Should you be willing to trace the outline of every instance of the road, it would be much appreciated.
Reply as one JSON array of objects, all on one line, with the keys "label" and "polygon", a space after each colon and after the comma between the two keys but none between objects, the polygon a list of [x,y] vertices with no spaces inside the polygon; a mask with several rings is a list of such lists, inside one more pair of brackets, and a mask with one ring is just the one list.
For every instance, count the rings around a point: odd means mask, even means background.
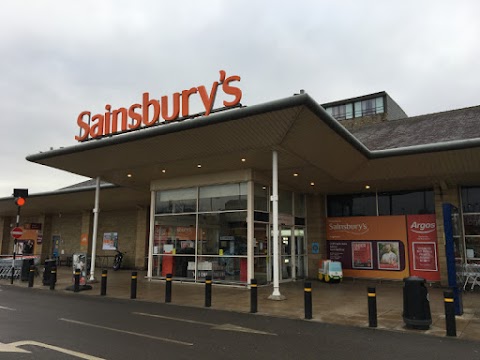
[{"label": "road", "polygon": [[356,359],[461,359],[480,359],[480,342],[471,342],[453,338],[444,338],[425,335],[326,324],[318,322],[188,307],[134,300],[124,300],[62,292],[2,285],[0,289],[0,359],[185,359]]}]

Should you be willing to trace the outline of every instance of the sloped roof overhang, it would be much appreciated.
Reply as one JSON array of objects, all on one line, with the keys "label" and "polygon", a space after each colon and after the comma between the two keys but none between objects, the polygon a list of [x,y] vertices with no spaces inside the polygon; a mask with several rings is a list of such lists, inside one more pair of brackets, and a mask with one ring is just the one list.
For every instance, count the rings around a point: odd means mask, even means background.
[{"label": "sloped roof overhang", "polygon": [[[472,139],[371,151],[367,148],[307,94],[302,94],[262,104],[235,109],[178,122],[162,123],[155,126],[96,140],[92,140],[69,147],[27,156],[27,160],[92,178],[98,177],[111,183],[144,191],[149,189],[152,180],[226,171],[247,168],[269,177],[271,173],[271,152],[276,149],[279,154],[279,182],[301,192],[334,193],[360,191],[366,183],[382,190],[425,187],[446,179],[452,183],[471,182],[476,180],[479,174],[477,165],[480,158],[480,139]],[[292,173],[298,173],[299,177],[293,177]]]}]

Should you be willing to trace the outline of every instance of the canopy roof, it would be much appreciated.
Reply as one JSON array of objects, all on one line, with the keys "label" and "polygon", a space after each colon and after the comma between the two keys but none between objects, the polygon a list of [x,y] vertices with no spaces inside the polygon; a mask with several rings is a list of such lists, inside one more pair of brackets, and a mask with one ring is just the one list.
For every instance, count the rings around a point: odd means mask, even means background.
[{"label": "canopy roof", "polygon": [[[381,136],[375,141],[375,127],[356,131],[358,138],[348,131],[307,94],[303,94],[254,106],[238,108],[191,119],[161,124],[101,139],[91,140],[70,147],[29,155],[26,160],[96,179],[99,176],[103,180],[122,187],[120,191],[124,192],[123,186],[139,196],[137,203],[147,203],[150,181],[248,168],[261,176],[271,178],[272,161],[272,150],[279,151],[279,184],[299,192],[328,194],[329,193],[361,192],[368,183],[372,190],[382,191],[431,187],[435,184],[477,184],[479,179],[480,137],[467,139],[441,139],[437,142],[432,137],[426,139],[434,142],[413,144],[403,138],[403,143],[396,142],[393,147],[388,138],[393,135],[398,137],[398,127],[405,126],[401,122],[409,119],[387,122],[392,124],[380,124],[378,133]],[[389,126],[397,127],[397,134],[387,132]],[[432,133],[446,131],[432,125]],[[453,122],[444,122],[443,126],[456,127]],[[390,147],[374,146],[381,141]],[[359,138],[366,142],[373,150],[369,149]],[[134,195],[129,201],[135,203]]]}]

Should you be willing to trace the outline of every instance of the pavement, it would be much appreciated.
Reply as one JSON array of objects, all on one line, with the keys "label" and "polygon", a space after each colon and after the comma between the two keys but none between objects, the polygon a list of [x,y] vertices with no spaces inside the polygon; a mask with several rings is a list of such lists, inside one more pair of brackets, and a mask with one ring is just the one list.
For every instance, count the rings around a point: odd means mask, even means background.
[{"label": "pavement", "polygon": [[[345,279],[340,283],[327,284],[316,280],[312,280],[312,321],[360,327],[369,327],[367,287],[375,287],[377,303],[377,329],[391,331],[415,333],[442,337],[446,337],[446,324],[443,292],[449,289],[433,286],[427,286],[431,313],[432,323],[428,330],[407,328],[402,316],[403,308],[403,282],[399,281]],[[267,299],[272,292],[272,285],[258,287],[258,314],[299,319],[305,319],[304,304],[304,281],[280,283],[280,293],[285,296],[285,300],[277,301]],[[456,330],[457,338],[480,341],[480,292],[478,288],[473,291],[462,292],[463,315],[456,317]],[[250,290],[244,286],[228,286],[213,283],[212,288],[211,308],[214,309],[250,313]],[[172,304],[195,307],[205,307],[205,284],[172,281]],[[165,302],[165,292],[166,282],[162,280],[147,280],[145,271],[138,271],[137,284],[137,292],[136,301]],[[100,296],[101,284],[101,269],[97,270],[96,282],[88,283],[93,288],[76,293],[66,289],[72,285],[72,268],[61,265],[57,272],[57,281],[55,291],[76,296]],[[130,299],[131,291],[131,271],[126,270],[114,271],[109,269],[107,279],[107,297]],[[42,275],[35,277],[34,288],[50,291],[49,286],[42,285]],[[28,283],[16,279],[13,286],[28,287]],[[0,279],[0,285],[5,286],[10,285],[10,279]]]}]

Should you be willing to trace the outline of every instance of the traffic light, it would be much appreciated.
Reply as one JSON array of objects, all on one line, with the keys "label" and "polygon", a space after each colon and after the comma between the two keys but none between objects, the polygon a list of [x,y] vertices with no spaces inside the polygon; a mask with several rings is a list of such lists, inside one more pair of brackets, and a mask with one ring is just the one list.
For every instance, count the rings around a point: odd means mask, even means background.
[{"label": "traffic light", "polygon": [[15,198],[15,204],[19,207],[23,206],[26,202],[26,198],[28,197],[28,189],[14,189],[13,191],[13,195]]},{"label": "traffic light", "polygon": [[16,199],[15,197],[15,204],[20,207],[24,205],[26,202],[25,198],[21,197],[17,197]]}]

